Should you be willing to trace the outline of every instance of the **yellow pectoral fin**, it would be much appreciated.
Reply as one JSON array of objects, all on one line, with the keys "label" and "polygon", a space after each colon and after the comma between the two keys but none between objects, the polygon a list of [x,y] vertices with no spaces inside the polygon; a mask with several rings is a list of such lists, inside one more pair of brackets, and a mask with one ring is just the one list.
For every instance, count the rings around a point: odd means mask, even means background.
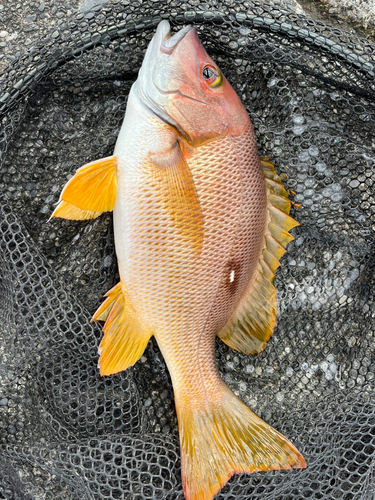
[{"label": "yellow pectoral fin", "polygon": [[61,202],[53,214],[54,217],[60,217],[70,219],[86,219],[95,218],[103,212],[113,210],[116,200],[116,173],[117,161],[115,156],[106,158],[95,161],[81,167],[65,186],[61,194],[60,200]]},{"label": "yellow pectoral fin", "polygon": [[173,221],[183,237],[187,239],[193,246],[197,253],[200,253],[203,243],[203,217],[200,203],[191,172],[189,167],[180,149],[180,147],[177,142],[171,149],[165,152],[156,154],[150,154],[149,157],[151,163],[152,175],[157,182],[158,189],[158,193],[161,203],[165,206]]},{"label": "yellow pectoral fin", "polygon": [[100,371],[101,375],[111,375],[125,370],[137,362],[146,347],[151,335],[139,322],[135,311],[129,299],[119,283],[106,294],[107,298],[105,302],[101,305],[94,315],[92,320],[102,320],[106,321],[103,328],[104,336],[99,347],[99,352],[100,356],[99,363]]}]

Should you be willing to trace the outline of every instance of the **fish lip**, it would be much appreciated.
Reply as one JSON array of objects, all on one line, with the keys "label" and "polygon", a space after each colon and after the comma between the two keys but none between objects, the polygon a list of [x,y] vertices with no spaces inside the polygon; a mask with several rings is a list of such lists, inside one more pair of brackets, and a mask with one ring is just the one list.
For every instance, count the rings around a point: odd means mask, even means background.
[{"label": "fish lip", "polygon": [[187,25],[187,26],[183,28],[177,32],[172,36],[171,37],[170,31],[162,42],[160,46],[160,50],[162,53],[170,55],[181,41],[190,31],[194,29],[192,25]]}]

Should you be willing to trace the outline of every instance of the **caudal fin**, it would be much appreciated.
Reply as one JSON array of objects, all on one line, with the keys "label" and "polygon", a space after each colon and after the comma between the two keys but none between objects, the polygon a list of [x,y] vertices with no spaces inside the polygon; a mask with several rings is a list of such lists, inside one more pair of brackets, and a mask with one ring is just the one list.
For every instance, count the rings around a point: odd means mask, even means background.
[{"label": "caudal fin", "polygon": [[300,468],[306,468],[306,463],[303,457],[291,443],[278,432],[259,418],[225,386],[222,399],[219,403],[203,405],[197,410],[186,409],[177,404],[180,433],[182,478],[186,500],[211,500],[215,495],[225,484],[234,473],[248,473],[260,471]]}]

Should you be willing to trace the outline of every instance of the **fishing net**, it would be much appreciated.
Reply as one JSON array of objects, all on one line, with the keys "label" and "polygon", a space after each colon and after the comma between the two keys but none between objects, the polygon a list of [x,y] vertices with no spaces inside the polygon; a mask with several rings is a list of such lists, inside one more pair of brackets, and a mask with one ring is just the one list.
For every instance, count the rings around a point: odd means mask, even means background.
[{"label": "fishing net", "polygon": [[112,377],[100,378],[97,366],[101,327],[89,321],[105,294],[119,279],[115,254],[111,213],[83,223],[49,218],[65,183],[81,164],[111,155],[124,114],[130,86],[135,80],[146,48],[160,19],[169,19],[174,30],[193,23],[208,52],[214,58],[242,100],[254,124],[261,155],[270,157],[295,202],[292,214],[300,223],[276,277],[280,311],[277,328],[262,355],[243,356],[217,340],[217,360],[222,378],[249,407],[293,442],[308,461],[308,469],[234,476],[218,495],[219,499],[373,499],[375,494],[374,456],[375,446],[375,340],[374,315],[375,225],[374,120],[375,88],[375,50],[369,42],[260,0],[216,2],[112,2],[68,20],[5,71],[1,80],[0,259],[0,499],[182,499],[177,423],[171,381],[155,341],[151,340],[142,358],[133,368]]}]

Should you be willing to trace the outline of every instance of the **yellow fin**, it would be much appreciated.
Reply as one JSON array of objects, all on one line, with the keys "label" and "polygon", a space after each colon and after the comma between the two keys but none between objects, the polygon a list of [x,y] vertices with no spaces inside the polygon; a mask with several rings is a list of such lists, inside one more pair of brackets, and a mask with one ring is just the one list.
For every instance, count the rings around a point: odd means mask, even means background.
[{"label": "yellow fin", "polygon": [[51,217],[55,217],[72,220],[83,220],[94,219],[100,216],[104,212],[100,211],[93,211],[85,210],[81,209],[70,203],[65,201],[60,201],[60,202],[54,211]]},{"label": "yellow fin", "polygon": [[270,268],[272,272],[276,272],[275,271],[280,265],[280,263],[277,257],[275,257],[273,253],[267,249],[263,250],[263,257],[265,261]]},{"label": "yellow fin", "polygon": [[99,366],[101,375],[110,375],[125,370],[136,363],[144,351],[152,334],[141,325],[137,318],[136,312],[127,296],[123,286],[119,283],[106,294],[107,298],[105,302],[101,305],[93,316],[93,320],[106,320],[105,324],[103,328],[104,336],[99,347],[99,355],[100,353]]},{"label": "yellow fin", "polygon": [[122,292],[121,286],[121,282],[116,285],[105,294],[106,299],[97,310],[94,315],[91,321],[106,321],[110,311],[111,311],[113,304],[116,299]]},{"label": "yellow fin", "polygon": [[281,210],[269,204],[269,213],[271,218],[271,222],[283,230],[287,232],[294,227],[298,226],[299,224],[298,222]]},{"label": "yellow fin", "polygon": [[288,199],[288,194],[286,190],[284,188],[281,183],[281,179],[280,182],[279,182],[266,178],[265,181],[268,191],[272,194]]},{"label": "yellow fin", "polygon": [[195,411],[189,408],[187,396],[180,397],[176,393],[176,403],[179,426],[181,457],[182,480],[186,500],[211,500],[234,473],[245,473],[306,467],[306,462],[300,453],[287,439],[257,416],[226,387],[218,387],[214,397],[215,403],[204,401]]},{"label": "yellow fin", "polygon": [[272,204],[275,207],[281,210],[286,214],[289,214],[291,206],[291,202],[287,199],[285,197],[279,196],[272,194],[269,195],[269,200]]},{"label": "yellow fin", "polygon": [[277,225],[273,223],[269,223],[268,228],[268,229],[270,233],[281,245],[285,246],[290,242],[294,240],[294,238],[289,232],[282,229]]},{"label": "yellow fin", "polygon": [[290,204],[286,190],[282,186],[281,180],[270,162],[262,159],[261,164],[264,173],[268,199],[268,225],[265,236],[265,244],[261,254],[259,262],[247,291],[229,321],[218,335],[228,346],[246,354],[252,354],[262,351],[273,332],[276,323],[277,309],[277,301],[276,290],[273,285],[274,279],[274,273],[280,264],[279,260],[285,252],[285,246],[294,239],[288,230],[300,224],[289,216]]},{"label": "yellow fin", "polygon": [[283,256],[286,251],[286,249],[277,241],[270,235],[266,235],[266,245],[270,252],[278,259],[279,259]]},{"label": "yellow fin", "polygon": [[152,173],[157,183],[161,200],[183,237],[187,239],[199,254],[203,244],[203,216],[198,196],[190,169],[180,149],[180,147],[177,142],[169,151],[156,154],[150,154],[149,157],[152,167]]},{"label": "yellow fin", "polygon": [[[105,158],[95,161],[81,167],[65,186],[60,197],[60,201],[68,203],[70,205],[60,204],[54,212],[52,216],[57,217],[80,219],[93,218],[98,216],[97,214],[106,211],[112,211],[116,201],[116,171],[117,161],[115,156]],[[77,209],[82,209],[80,214]]]}]

